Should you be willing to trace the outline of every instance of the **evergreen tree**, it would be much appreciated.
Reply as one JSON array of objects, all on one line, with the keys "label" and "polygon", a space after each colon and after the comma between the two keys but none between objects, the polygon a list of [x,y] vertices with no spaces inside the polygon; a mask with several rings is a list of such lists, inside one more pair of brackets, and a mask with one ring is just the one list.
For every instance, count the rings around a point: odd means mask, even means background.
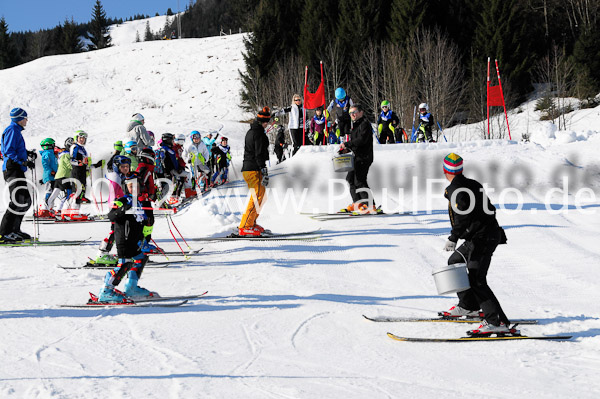
[{"label": "evergreen tree", "polygon": [[531,88],[530,79],[530,72],[533,65],[537,50],[533,45],[535,38],[540,36],[536,34],[536,27],[529,24],[530,14],[519,0],[479,0],[477,6],[481,10],[474,38],[474,49],[476,65],[485,68],[488,56],[493,60],[498,59],[503,79],[503,85],[514,90],[515,94],[523,95]]},{"label": "evergreen tree", "polygon": [[4,69],[10,67],[11,49],[11,39],[8,33],[8,26],[6,22],[4,17],[0,17],[0,69]]},{"label": "evergreen tree", "polygon": [[170,9],[172,8],[168,8],[166,14],[168,16],[172,16],[173,14],[172,10]]},{"label": "evergreen tree", "polygon": [[577,92],[578,96],[584,99],[594,98],[600,89],[600,29],[594,27],[583,31],[574,46],[573,57],[576,66],[577,84]]},{"label": "evergreen tree", "polygon": [[298,50],[302,59],[311,70],[319,67],[319,62],[322,58],[321,51],[330,40],[334,39],[338,10],[338,0],[306,0],[305,5],[302,11],[300,30],[298,38]]},{"label": "evergreen tree", "polygon": [[110,46],[111,38],[108,30],[109,22],[100,0],[96,0],[92,14],[92,19],[89,25],[89,31],[86,36],[92,43],[92,45],[88,45],[89,50],[102,49]]},{"label": "evergreen tree", "polygon": [[81,43],[77,25],[71,17],[71,20],[65,19],[64,25],[62,29],[61,50],[62,53],[68,53],[66,54],[82,52],[83,46]]},{"label": "evergreen tree", "polygon": [[154,40],[154,36],[150,28],[149,20],[148,22],[147,20],[146,24],[144,36],[144,41],[150,41]]},{"label": "evergreen tree", "polygon": [[390,20],[391,29],[390,38],[392,42],[399,45],[403,45],[414,36],[414,32],[421,26],[427,26],[427,20],[430,4],[428,0],[393,0],[391,7],[391,22]]}]

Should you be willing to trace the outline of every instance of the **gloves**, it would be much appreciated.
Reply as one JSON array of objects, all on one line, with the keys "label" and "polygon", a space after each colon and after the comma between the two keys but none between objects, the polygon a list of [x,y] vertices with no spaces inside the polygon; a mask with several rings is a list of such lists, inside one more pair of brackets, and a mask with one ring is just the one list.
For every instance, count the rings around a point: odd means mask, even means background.
[{"label": "gloves", "polygon": [[35,167],[35,162],[31,160],[29,160],[25,162],[25,166],[26,166],[31,169],[34,169]]},{"label": "gloves", "polygon": [[35,150],[27,150],[27,155],[30,160],[34,160],[37,159],[37,154]]},{"label": "gloves", "polygon": [[269,182],[269,179],[268,172],[267,168],[263,168],[261,169],[262,179],[261,184],[265,187],[267,187]]},{"label": "gloves", "polygon": [[230,153],[228,151],[227,155],[227,159],[230,161],[231,161],[231,157],[232,158]]},{"label": "gloves", "polygon": [[447,240],[445,245],[444,248],[445,251],[455,251],[457,243],[449,240]]}]

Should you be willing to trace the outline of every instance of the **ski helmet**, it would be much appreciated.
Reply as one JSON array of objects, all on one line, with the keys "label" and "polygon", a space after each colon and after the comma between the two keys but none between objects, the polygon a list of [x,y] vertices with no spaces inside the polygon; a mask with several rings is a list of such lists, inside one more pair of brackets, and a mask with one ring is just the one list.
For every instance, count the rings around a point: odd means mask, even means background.
[{"label": "ski helmet", "polygon": [[190,133],[190,138],[193,142],[194,138],[202,139],[201,138],[201,134],[196,130],[195,130]]},{"label": "ski helmet", "polygon": [[79,130],[75,132],[75,136],[73,136],[73,140],[76,141],[77,141],[78,138],[82,137],[86,139],[87,141],[87,133],[82,130]]},{"label": "ski helmet", "polygon": [[124,148],[125,152],[128,154],[137,153],[137,142],[132,140],[125,143]]},{"label": "ski helmet", "polygon": [[420,104],[419,105],[419,110],[424,109],[427,111],[425,112],[429,112],[429,107],[427,103],[422,103]]},{"label": "ski helmet", "polygon": [[222,136],[221,141],[221,142],[226,141],[228,141],[228,138],[224,136]]},{"label": "ski helmet", "polygon": [[116,141],[114,144],[114,149],[117,151],[121,152],[123,149],[123,145],[122,141]]},{"label": "ski helmet", "polygon": [[137,172],[133,171],[124,176],[124,181],[127,182],[134,180],[137,180],[138,176]]},{"label": "ski helmet", "polygon": [[175,138],[173,134],[171,133],[163,133],[161,137],[161,140],[163,144],[170,146],[172,145]]},{"label": "ski helmet", "polygon": [[346,93],[344,89],[340,87],[338,87],[335,91],[335,96],[337,100],[342,100],[346,98]]},{"label": "ski helmet", "polygon": [[113,158],[113,171],[117,173],[120,173],[119,167],[124,164],[132,165],[131,164],[131,159],[123,155],[118,155]]},{"label": "ski helmet", "polygon": [[142,162],[147,163],[145,164],[155,165],[155,159],[156,155],[154,151],[150,148],[146,147],[148,148],[143,148],[138,156]]},{"label": "ski helmet", "polygon": [[55,145],[55,140],[51,138],[47,138],[43,140],[42,140],[40,144],[43,149],[45,150],[54,149]]},{"label": "ski helmet", "polygon": [[137,121],[135,122],[143,123],[144,121],[144,116],[142,114],[138,113],[132,115],[132,121]]},{"label": "ski helmet", "polygon": [[70,149],[74,143],[74,139],[72,137],[68,137],[65,141],[64,146],[67,151],[70,151]]},{"label": "ski helmet", "polygon": [[178,134],[176,140],[177,143],[181,145],[183,145],[185,143],[186,137],[184,134]]},{"label": "ski helmet", "polygon": [[388,107],[389,109],[390,105],[390,102],[386,100],[382,101],[381,105],[382,109],[384,107]]}]

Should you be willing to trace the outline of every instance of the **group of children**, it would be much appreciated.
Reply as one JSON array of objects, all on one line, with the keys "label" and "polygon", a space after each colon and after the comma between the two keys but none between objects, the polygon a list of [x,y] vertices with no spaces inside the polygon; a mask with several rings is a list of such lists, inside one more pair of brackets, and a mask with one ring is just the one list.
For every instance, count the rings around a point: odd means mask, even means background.
[{"label": "group of children", "polygon": [[[292,155],[296,153],[302,145],[314,145],[339,144],[347,139],[352,126],[349,111],[354,103],[342,87],[338,87],[335,92],[335,97],[326,109],[319,107],[315,109],[312,117],[305,125],[303,121],[304,113],[302,98],[297,94],[293,95],[292,105],[276,112],[273,116],[277,117],[289,113],[288,127],[292,139],[293,151]],[[429,111],[429,106],[425,103],[419,104],[419,124],[414,130],[413,134],[410,138],[401,126],[399,118],[391,109],[389,101],[385,100],[381,104],[381,112],[377,121],[377,138],[380,144],[387,144],[407,142],[433,142],[432,128],[434,124],[433,117]],[[280,163],[283,158],[283,151],[286,147],[284,131],[280,129],[275,140],[275,152]]]}]

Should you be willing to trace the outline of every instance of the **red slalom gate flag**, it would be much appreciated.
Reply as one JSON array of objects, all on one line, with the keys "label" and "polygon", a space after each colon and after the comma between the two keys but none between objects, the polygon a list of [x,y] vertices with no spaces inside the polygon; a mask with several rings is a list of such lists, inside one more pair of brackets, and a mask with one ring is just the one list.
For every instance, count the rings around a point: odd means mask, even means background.
[{"label": "red slalom gate flag", "polygon": [[501,86],[497,85],[498,86],[490,86],[489,89],[487,102],[488,100],[488,106],[504,106],[502,95]]}]

